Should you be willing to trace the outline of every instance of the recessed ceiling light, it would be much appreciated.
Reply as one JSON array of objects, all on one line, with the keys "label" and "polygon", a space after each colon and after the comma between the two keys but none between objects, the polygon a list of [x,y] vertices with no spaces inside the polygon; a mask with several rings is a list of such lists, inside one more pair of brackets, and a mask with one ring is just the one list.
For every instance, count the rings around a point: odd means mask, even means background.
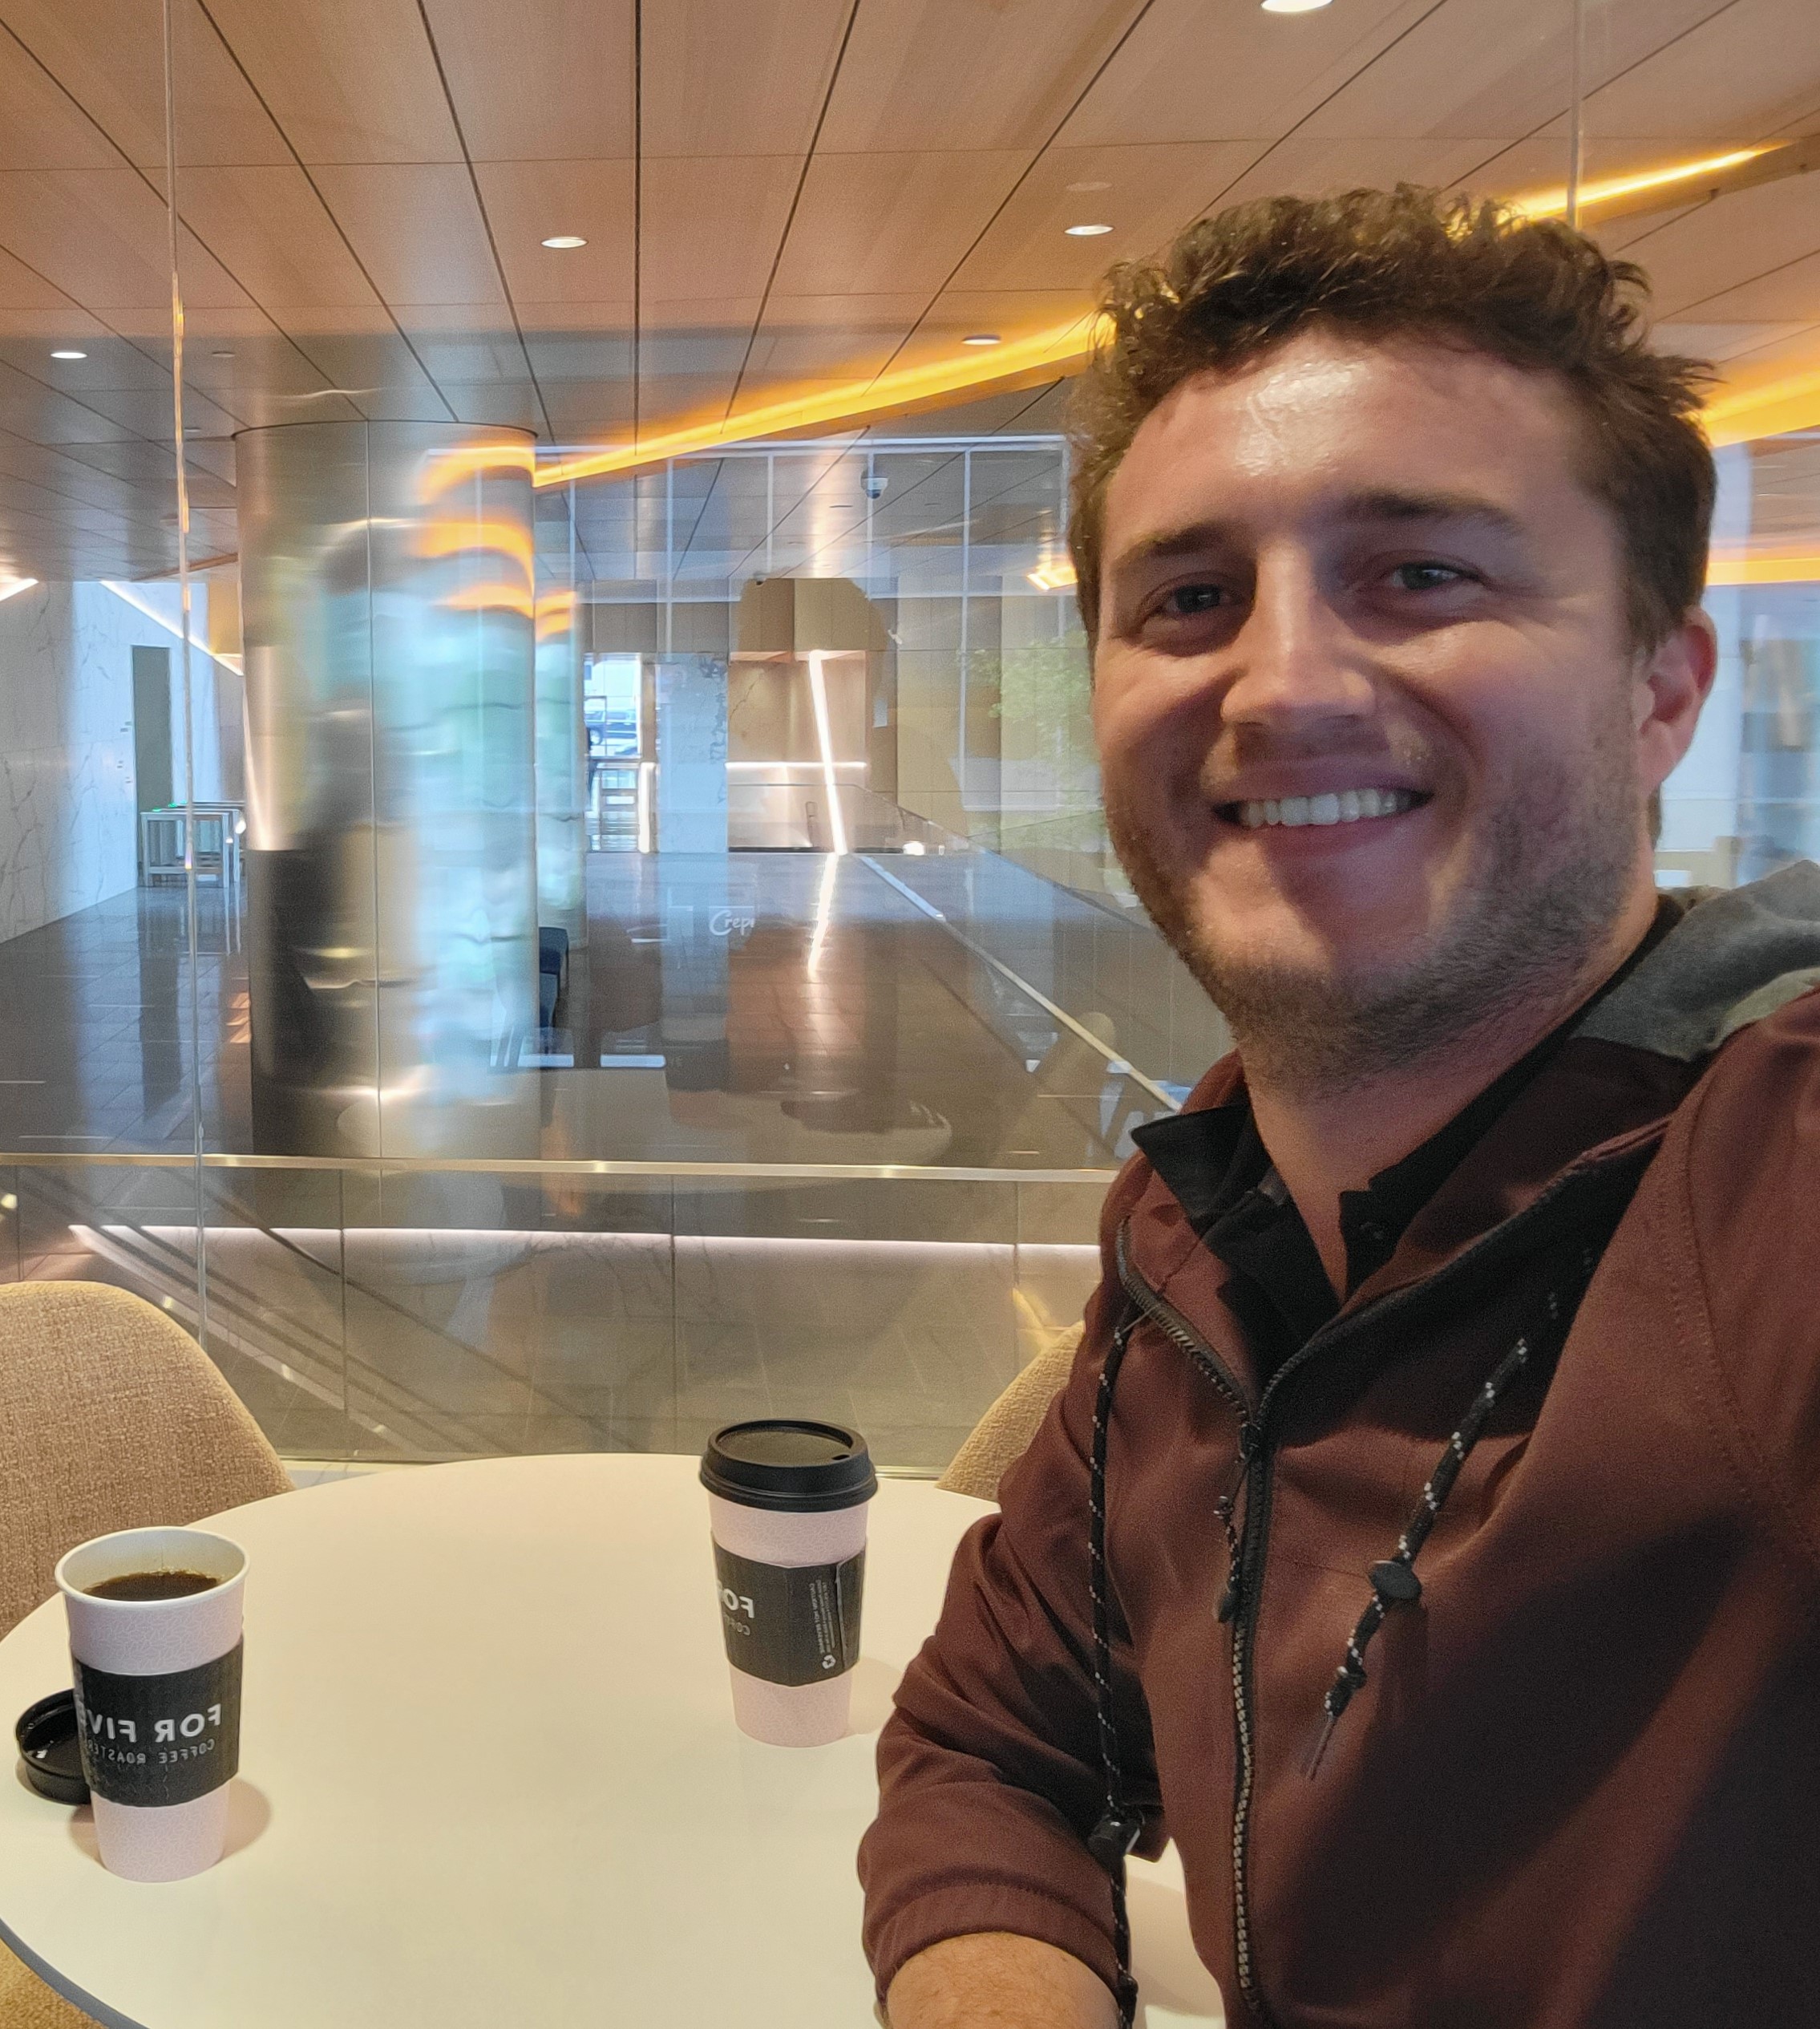
[{"label": "recessed ceiling light", "polygon": [[982,333],[965,336],[961,342],[965,346],[980,347],[993,346],[1001,342],[999,334]]},{"label": "recessed ceiling light", "polygon": [[210,356],[214,358],[223,359],[233,358],[237,355],[232,349],[218,349],[212,351]]},{"label": "recessed ceiling light", "polygon": [[53,350],[50,355],[53,359],[66,361],[82,360],[87,357],[87,352],[80,350],[66,348]]},{"label": "recessed ceiling light", "polygon": [[559,234],[544,238],[541,243],[544,248],[561,250],[578,249],[586,245],[587,241],[581,236],[572,234]]},{"label": "recessed ceiling light", "polygon": [[1110,225],[1101,223],[1074,225],[1066,229],[1066,235],[1072,237],[1096,237],[1110,233],[1113,229]]},{"label": "recessed ceiling light", "polygon": [[1316,10],[1331,3],[1331,0],[1260,0],[1263,10],[1280,14],[1299,14]]}]

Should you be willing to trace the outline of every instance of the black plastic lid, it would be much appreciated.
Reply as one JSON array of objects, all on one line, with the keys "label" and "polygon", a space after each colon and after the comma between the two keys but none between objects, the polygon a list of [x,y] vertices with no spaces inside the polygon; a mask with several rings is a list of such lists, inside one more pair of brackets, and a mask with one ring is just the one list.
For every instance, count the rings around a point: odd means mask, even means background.
[{"label": "black plastic lid", "polygon": [[88,1804],[91,1791],[82,1772],[74,1691],[64,1690],[38,1701],[20,1716],[14,1727],[22,1769],[30,1788],[49,1800],[72,1806]]},{"label": "black plastic lid", "polygon": [[725,1427],[711,1437],[703,1456],[700,1478],[712,1493],[740,1505],[781,1512],[821,1513],[859,1505],[875,1494],[878,1483],[864,1439],[856,1431],[830,1424],[789,1419],[761,1419]]}]

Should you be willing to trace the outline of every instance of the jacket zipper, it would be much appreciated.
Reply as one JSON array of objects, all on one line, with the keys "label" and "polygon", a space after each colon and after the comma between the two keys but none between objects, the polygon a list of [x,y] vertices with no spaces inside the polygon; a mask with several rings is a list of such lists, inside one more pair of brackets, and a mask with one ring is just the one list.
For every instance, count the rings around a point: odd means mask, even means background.
[{"label": "jacket zipper", "polygon": [[1507,1249],[1519,1233],[1527,1238],[1539,1219],[1579,1185],[1630,1171],[1636,1156],[1632,1190],[1659,1143],[1626,1149],[1625,1159],[1600,1171],[1572,1172],[1559,1176],[1522,1212],[1486,1234],[1433,1274],[1321,1329],[1279,1367],[1263,1391],[1255,1408],[1233,1373],[1180,1313],[1149,1285],[1128,1258],[1129,1218],[1118,1229],[1116,1255],[1120,1285],[1144,1315],[1187,1355],[1238,1413],[1244,1519],[1221,1618],[1232,1608],[1232,1671],[1236,1755],[1232,1834],[1235,1966],[1245,2005],[1265,2029],[1274,2026],[1256,1975],[1248,1901],[1248,1834],[1255,1781],[1252,1656],[1259,1614],[1271,1492],[1267,1418],[1284,1383],[1319,1353],[1329,1351],[1368,1319],[1375,1326],[1454,1282]]}]

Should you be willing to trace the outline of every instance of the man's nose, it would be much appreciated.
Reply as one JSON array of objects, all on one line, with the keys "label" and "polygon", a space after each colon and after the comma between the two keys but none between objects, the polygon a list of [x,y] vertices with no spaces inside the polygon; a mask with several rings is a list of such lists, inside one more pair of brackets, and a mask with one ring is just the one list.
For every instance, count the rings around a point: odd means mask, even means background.
[{"label": "man's nose", "polygon": [[1230,646],[1227,681],[1222,702],[1222,719],[1229,726],[1304,734],[1329,721],[1354,721],[1375,715],[1377,696],[1357,643],[1324,591],[1314,561],[1299,552],[1278,553],[1260,558],[1251,608]]}]

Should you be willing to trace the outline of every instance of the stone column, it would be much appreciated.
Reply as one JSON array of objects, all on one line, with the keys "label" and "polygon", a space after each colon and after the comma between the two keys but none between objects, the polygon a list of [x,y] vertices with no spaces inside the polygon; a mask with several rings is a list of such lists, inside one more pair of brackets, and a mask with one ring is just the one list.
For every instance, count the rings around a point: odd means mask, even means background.
[{"label": "stone column", "polygon": [[273,1152],[400,1156],[535,1153],[537,1115],[533,1075],[516,1070],[522,1039],[537,1025],[531,439],[491,426],[351,422],[286,425],[241,432],[237,439],[247,691],[249,939],[256,1146]]}]

